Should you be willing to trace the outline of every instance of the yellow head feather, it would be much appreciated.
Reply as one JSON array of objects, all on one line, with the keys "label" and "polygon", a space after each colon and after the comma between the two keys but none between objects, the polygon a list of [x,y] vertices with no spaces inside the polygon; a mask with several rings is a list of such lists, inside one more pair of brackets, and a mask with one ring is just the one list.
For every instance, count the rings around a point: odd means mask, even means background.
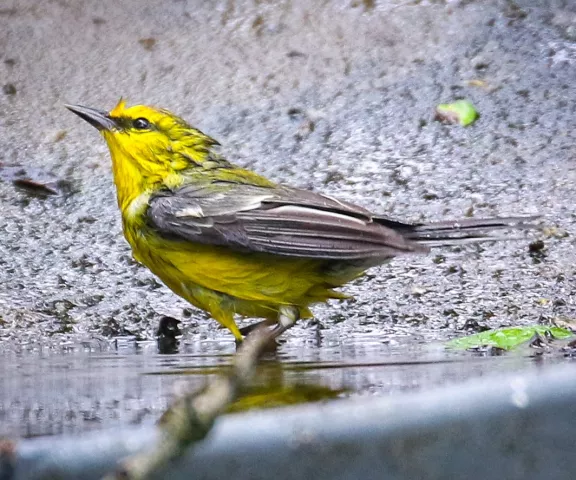
[{"label": "yellow head feather", "polygon": [[110,115],[113,117],[120,117],[126,108],[126,100],[122,97],[121,97],[118,102],[116,106],[110,111]]}]

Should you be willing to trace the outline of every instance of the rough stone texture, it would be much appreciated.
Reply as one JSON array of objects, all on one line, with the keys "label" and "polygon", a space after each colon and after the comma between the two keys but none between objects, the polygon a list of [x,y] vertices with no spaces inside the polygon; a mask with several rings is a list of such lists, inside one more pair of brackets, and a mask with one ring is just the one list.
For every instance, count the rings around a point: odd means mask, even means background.
[{"label": "rough stone texture", "polygon": [[[454,336],[470,318],[491,327],[532,323],[574,315],[574,217],[576,78],[576,4],[572,1],[337,1],[147,1],[9,0],[0,6],[0,162],[42,167],[72,181],[76,191],[69,197],[38,199],[17,190],[8,182],[0,183],[0,349],[13,360],[19,351],[107,350],[101,339],[113,333],[151,339],[159,317],[165,313],[182,319],[190,352],[201,339],[223,341],[228,352],[233,350],[232,340],[202,313],[189,307],[133,261],[122,235],[106,147],[95,131],[63,108],[65,102],[110,109],[122,95],[131,103],[148,103],[168,107],[222,142],[228,158],[280,181],[333,194],[405,220],[540,213],[549,227],[560,227],[559,235],[545,236],[545,255],[539,259],[528,253],[529,236],[517,241],[438,251],[428,256],[397,259],[347,288],[358,300],[317,307],[318,333],[306,322],[289,333],[283,351],[287,358],[299,359],[303,350],[318,359],[332,359],[360,356],[366,342],[417,342]],[[432,119],[435,105],[464,97],[475,103],[482,117],[470,128],[442,125]],[[483,80],[483,86],[470,86],[470,80]]]}]

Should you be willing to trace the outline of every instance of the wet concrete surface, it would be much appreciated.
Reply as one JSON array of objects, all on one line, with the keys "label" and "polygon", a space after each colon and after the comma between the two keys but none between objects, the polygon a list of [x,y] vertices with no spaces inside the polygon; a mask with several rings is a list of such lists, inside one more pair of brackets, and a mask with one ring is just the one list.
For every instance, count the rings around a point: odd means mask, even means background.
[{"label": "wet concrete surface", "polygon": [[[142,424],[149,425],[156,421],[177,395],[200,389],[216,374],[223,371],[234,352],[226,341],[215,340],[187,344],[178,355],[157,355],[155,342],[147,342],[137,345],[121,340],[119,348],[104,352],[82,350],[8,358],[4,356],[0,369],[2,392],[0,396],[0,435],[13,437],[68,434]],[[290,341],[274,358],[264,359],[254,384],[256,389],[266,389],[268,401],[255,403],[254,408],[284,407],[296,402],[322,402],[337,399],[391,396],[460,383],[466,379],[493,375],[495,386],[502,373],[535,370],[566,362],[562,356],[530,358],[522,355],[511,355],[499,357],[474,357],[468,354],[449,354],[438,345],[433,348],[404,344],[393,347],[382,343],[379,337],[346,342],[333,341],[321,346],[305,341]],[[232,411],[241,411],[258,400],[250,397]],[[316,387],[328,389],[315,394],[306,392]],[[288,392],[288,388],[296,388],[296,393]]]},{"label": "wet concrete surface", "polygon": [[[416,221],[473,216],[541,214],[554,234],[520,234],[516,241],[440,250],[427,256],[396,259],[346,288],[357,300],[317,307],[315,322],[304,322],[288,333],[277,355],[289,364],[316,355],[317,362],[387,362],[386,348],[400,349],[401,358],[424,359],[412,346],[462,335],[464,322],[473,320],[490,327],[548,322],[574,316],[574,234],[573,192],[576,151],[576,5],[573,1],[331,2],[215,2],[7,1],[0,8],[0,163],[43,168],[73,183],[73,194],[39,199],[15,188],[10,182],[0,182],[0,434],[46,434],[154,419],[171,394],[175,378],[142,374],[169,368],[173,361],[196,366],[199,352],[218,365],[235,349],[231,338],[204,315],[176,297],[134,261],[122,236],[106,147],[95,131],[62,108],[65,102],[110,109],[122,95],[131,103],[149,103],[169,108],[221,142],[228,158],[279,181],[336,195],[397,218]],[[386,394],[397,388],[417,388],[479,374],[469,363],[456,362],[448,372],[444,366],[404,368],[395,376],[385,367],[361,380],[335,382],[324,368],[312,380],[365,393]],[[151,340],[162,314],[183,320],[183,357],[159,357]],[[482,117],[471,127],[446,126],[432,120],[435,105],[463,97],[473,101]],[[112,338],[119,335],[141,341],[141,347],[119,348]],[[527,246],[535,237],[544,239],[543,255],[533,256]],[[484,373],[508,361],[500,361],[479,368]]]}]

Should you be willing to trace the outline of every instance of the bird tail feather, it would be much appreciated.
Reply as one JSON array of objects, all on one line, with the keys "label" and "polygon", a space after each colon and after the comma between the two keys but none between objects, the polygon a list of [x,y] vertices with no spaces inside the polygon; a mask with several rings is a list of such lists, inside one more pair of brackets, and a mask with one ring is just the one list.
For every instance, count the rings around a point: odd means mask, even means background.
[{"label": "bird tail feather", "polygon": [[[538,228],[539,216],[520,216],[516,217],[510,217],[475,219],[475,218],[417,224],[404,224],[393,222],[390,226],[401,232],[406,238],[428,247],[451,246],[488,241],[509,240],[516,238],[504,232],[511,231],[526,230]],[[385,224],[384,219],[377,219]]]}]

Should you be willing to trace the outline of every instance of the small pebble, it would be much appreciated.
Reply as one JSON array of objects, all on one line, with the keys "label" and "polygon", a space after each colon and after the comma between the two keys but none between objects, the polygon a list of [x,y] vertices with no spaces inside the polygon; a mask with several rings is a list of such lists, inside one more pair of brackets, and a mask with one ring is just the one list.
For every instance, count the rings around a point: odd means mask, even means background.
[{"label": "small pebble", "polygon": [[11,83],[7,83],[9,84],[5,84],[2,88],[4,94],[9,95],[15,95],[17,92],[16,87]]}]

